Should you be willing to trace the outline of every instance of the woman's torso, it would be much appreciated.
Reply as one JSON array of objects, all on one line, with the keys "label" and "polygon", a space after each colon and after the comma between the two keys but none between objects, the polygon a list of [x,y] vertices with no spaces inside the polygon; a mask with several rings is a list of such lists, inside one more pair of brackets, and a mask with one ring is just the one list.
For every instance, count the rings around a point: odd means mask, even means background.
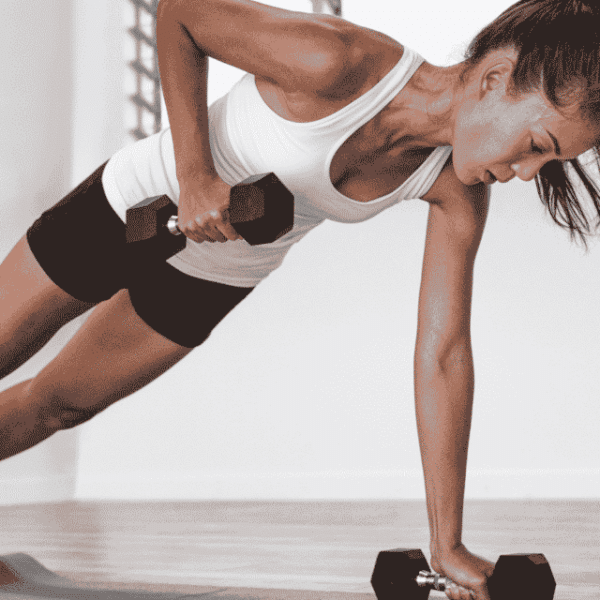
[{"label": "woman's torso", "polygon": [[[310,94],[290,94],[251,75],[243,77],[229,93],[213,103],[209,109],[211,151],[221,178],[232,186],[253,174],[274,171],[295,195],[294,229],[271,245],[255,246],[242,242],[218,245],[189,243],[184,250],[169,260],[170,264],[188,275],[239,287],[255,286],[279,266],[292,246],[326,219],[342,223],[360,223],[407,199],[441,199],[435,189],[446,191],[439,181],[456,179],[448,161],[452,148],[424,148],[417,152],[400,143],[401,137],[391,139],[391,144],[386,145],[386,136],[406,133],[396,124],[406,122],[418,133],[420,127],[418,111],[405,116],[404,103],[414,99],[415,90],[423,85],[423,61],[420,55],[395,43],[379,45],[380,55],[369,55],[373,60],[372,67],[352,92],[340,92],[337,98],[324,99]],[[124,222],[127,209],[147,197],[166,194],[177,204],[179,196],[173,140],[169,128],[124,148],[111,158],[103,175],[103,184],[111,205]],[[401,92],[407,86],[412,88],[407,96]],[[315,121],[318,126],[304,125]]]},{"label": "woman's torso", "polygon": [[[435,148],[410,148],[401,142],[392,143],[388,140],[389,132],[383,125],[386,115],[386,108],[347,139],[334,155],[330,168],[330,179],[337,191],[347,197],[360,202],[368,202],[391,193],[404,183],[426,160]],[[256,87],[263,100],[271,110],[284,119],[295,122],[306,123],[325,118],[344,108],[369,91],[395,67],[403,56],[403,46],[394,40],[378,40],[376,68],[372,69],[358,88],[335,99],[329,98],[323,99],[314,94],[303,92],[287,93],[273,82],[255,76]],[[448,177],[454,174],[450,160],[432,187],[421,199],[428,201],[440,199],[440,192],[447,183]],[[398,98],[410,94],[410,83],[402,91]],[[420,68],[428,68],[425,63]]]}]

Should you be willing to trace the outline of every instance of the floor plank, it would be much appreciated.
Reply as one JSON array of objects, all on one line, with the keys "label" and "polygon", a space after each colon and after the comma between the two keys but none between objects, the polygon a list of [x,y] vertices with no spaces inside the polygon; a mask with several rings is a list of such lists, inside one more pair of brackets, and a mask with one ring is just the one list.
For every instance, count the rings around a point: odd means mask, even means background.
[{"label": "floor plank", "polygon": [[[371,594],[370,577],[378,550],[400,547],[421,547],[428,557],[429,532],[424,502],[402,501],[350,502],[71,502],[58,504],[0,507],[0,554],[23,552],[30,554],[48,568],[80,581],[159,584],[181,586],[260,588],[275,590],[306,590],[350,594]],[[541,552],[547,556],[557,580],[556,600],[598,600],[600,596],[600,502],[596,501],[466,501],[463,539],[468,549],[493,561],[502,553]]]}]

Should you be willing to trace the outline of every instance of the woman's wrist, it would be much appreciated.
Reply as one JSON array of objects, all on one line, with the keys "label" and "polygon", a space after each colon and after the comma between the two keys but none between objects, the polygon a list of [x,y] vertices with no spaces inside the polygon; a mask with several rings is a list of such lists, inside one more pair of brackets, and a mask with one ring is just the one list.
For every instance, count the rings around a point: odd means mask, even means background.
[{"label": "woman's wrist", "polygon": [[180,188],[195,186],[193,187],[201,186],[208,187],[222,182],[215,168],[203,166],[199,168],[197,163],[193,168],[177,170],[177,178]]},{"label": "woman's wrist", "polygon": [[454,551],[463,545],[461,539],[438,539],[430,541],[430,551],[432,555],[441,555],[449,553]]},{"label": "woman's wrist", "polygon": [[440,542],[437,540],[430,544],[431,568],[433,571],[438,573],[444,570],[444,565],[454,556],[461,553],[461,550],[464,549],[464,545],[460,542],[451,543],[449,542]]}]

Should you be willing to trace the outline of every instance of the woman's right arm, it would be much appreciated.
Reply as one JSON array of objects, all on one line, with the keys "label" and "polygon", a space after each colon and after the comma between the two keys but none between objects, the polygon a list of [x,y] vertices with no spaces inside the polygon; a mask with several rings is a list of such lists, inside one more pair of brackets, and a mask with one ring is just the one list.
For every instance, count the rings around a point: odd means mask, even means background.
[{"label": "woman's right arm", "polygon": [[[199,243],[241,239],[222,213],[228,207],[230,187],[218,177],[210,149],[207,98],[208,57],[195,43],[177,17],[172,3],[163,0],[159,3],[157,15],[157,48],[162,90],[164,95],[173,139],[177,178],[180,189],[178,214],[179,228],[187,237]],[[209,216],[212,210],[217,210],[217,218]]]},{"label": "woman's right arm", "polygon": [[311,91],[317,94],[333,93],[353,68],[358,72],[365,52],[356,35],[360,28],[335,17],[278,9],[248,0],[161,0],[158,6],[157,21],[157,41],[160,77],[173,138],[177,177],[181,188],[180,205],[180,229],[195,241],[239,239],[238,235],[223,218],[200,217],[201,224],[193,222],[196,215],[207,215],[212,209],[220,212],[228,207],[230,188],[218,177],[210,150],[208,128],[207,85],[209,56],[270,81],[286,91]]}]

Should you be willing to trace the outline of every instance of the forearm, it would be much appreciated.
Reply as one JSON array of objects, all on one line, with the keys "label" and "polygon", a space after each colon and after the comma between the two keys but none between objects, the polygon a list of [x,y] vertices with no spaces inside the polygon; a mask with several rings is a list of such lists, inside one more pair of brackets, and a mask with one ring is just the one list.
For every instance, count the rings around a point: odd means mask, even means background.
[{"label": "forearm", "polygon": [[426,358],[424,353],[417,351],[415,355],[415,387],[417,423],[425,481],[432,548],[436,547],[440,549],[455,547],[462,542],[462,524],[468,448],[472,414],[474,387],[474,370],[470,341],[465,341],[450,352],[444,361]]},{"label": "forearm", "polygon": [[[188,177],[200,177],[213,178],[217,176],[210,148],[209,137],[207,90],[208,74],[208,57],[190,36],[184,24],[179,21],[173,1],[161,0],[157,14],[157,40],[158,58],[161,83],[170,123],[173,141],[177,176],[180,181]],[[197,14],[200,18],[201,12],[200,8]]]}]

